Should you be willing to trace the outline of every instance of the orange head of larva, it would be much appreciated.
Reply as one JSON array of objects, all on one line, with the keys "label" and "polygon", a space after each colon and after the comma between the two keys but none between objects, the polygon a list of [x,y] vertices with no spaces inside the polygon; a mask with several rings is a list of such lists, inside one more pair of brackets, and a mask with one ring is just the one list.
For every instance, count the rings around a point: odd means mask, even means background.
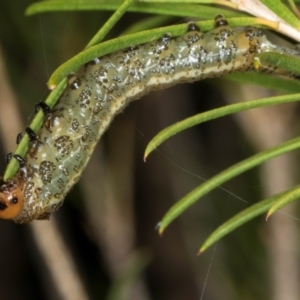
[{"label": "orange head of larva", "polygon": [[13,180],[3,181],[3,178],[0,177],[0,218],[7,219],[12,219],[18,216],[21,212],[23,208],[24,203],[24,199],[23,192],[22,192],[20,184],[18,184],[18,180]]}]

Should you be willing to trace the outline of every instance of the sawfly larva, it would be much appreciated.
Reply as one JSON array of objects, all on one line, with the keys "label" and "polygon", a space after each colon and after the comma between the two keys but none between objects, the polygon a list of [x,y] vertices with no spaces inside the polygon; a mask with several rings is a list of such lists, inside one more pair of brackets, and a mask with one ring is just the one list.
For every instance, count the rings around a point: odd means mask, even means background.
[{"label": "sawfly larva", "polygon": [[0,218],[11,219],[19,223],[25,223],[37,219],[48,219],[51,213],[57,210],[62,204],[67,193],[79,179],[89,160],[99,140],[112,121],[116,114],[120,112],[132,101],[140,98],[151,91],[166,88],[180,83],[191,82],[211,77],[218,77],[232,72],[253,70],[257,55],[264,52],[272,51],[282,53],[282,49],[271,44],[258,28],[230,28],[224,18],[219,15],[215,21],[215,29],[205,33],[201,32],[194,23],[189,23],[187,32],[183,35],[175,38],[165,35],[157,41],[139,45],[98,58],[84,65],[76,74],[69,77],[69,83],[54,108],[50,109],[44,102],[37,107],[43,110],[45,116],[43,124],[39,131],[35,133],[29,127],[25,129],[30,139],[30,149],[24,158],[14,154],[20,165],[19,171],[10,179],[6,181],[0,178]]}]

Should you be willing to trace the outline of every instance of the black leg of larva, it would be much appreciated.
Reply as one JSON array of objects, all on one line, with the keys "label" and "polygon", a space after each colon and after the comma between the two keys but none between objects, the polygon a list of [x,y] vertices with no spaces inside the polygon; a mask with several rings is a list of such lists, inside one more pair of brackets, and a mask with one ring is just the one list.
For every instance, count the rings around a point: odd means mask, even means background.
[{"label": "black leg of larva", "polygon": [[78,76],[74,74],[69,74],[67,78],[68,78],[68,83],[69,87],[73,90],[77,90],[81,85],[81,80]]},{"label": "black leg of larva", "polygon": [[18,145],[23,137],[24,135],[24,133],[19,133],[17,136],[16,140],[16,144]]},{"label": "black leg of larva", "polygon": [[30,142],[35,141],[37,138],[36,134],[30,127],[26,127],[26,128],[25,130],[29,137]]},{"label": "black leg of larva", "polygon": [[10,161],[13,155],[13,153],[11,152],[7,154],[5,158],[7,164],[9,164]]},{"label": "black leg of larva", "polygon": [[200,31],[200,29],[198,25],[197,26],[194,22],[190,22],[189,21],[187,30],[188,32],[193,31]]},{"label": "black leg of larva", "polygon": [[215,18],[215,28],[221,27],[223,26],[227,26],[228,24],[228,23],[224,16],[219,14],[219,16],[218,14]]},{"label": "black leg of larva", "polygon": [[16,155],[13,155],[16,160],[18,161],[20,168],[24,168],[26,163],[25,159],[23,159],[20,155],[14,154]]},{"label": "black leg of larva", "polygon": [[23,179],[27,179],[28,175],[28,170],[26,164],[26,160],[19,155],[15,154],[12,156],[18,161],[20,169],[19,172],[19,177],[20,175]]},{"label": "black leg of larva", "polygon": [[51,114],[51,108],[44,102],[38,102],[40,103],[36,104],[35,109],[35,113],[36,113],[41,109],[43,112],[45,116],[47,116]]}]

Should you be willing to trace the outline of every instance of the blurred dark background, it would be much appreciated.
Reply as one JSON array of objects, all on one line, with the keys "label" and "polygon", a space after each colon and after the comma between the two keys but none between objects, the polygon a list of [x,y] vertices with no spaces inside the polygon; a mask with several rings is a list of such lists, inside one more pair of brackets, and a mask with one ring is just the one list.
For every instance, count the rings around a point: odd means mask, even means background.
[{"label": "blurred dark background", "polygon": [[[299,177],[295,166],[297,155],[287,157],[276,164],[251,170],[211,193],[188,210],[169,227],[161,239],[155,228],[162,217],[173,204],[192,189],[229,166],[259,151],[297,134],[297,108],[294,104],[226,117],[194,127],[169,140],[143,162],[143,153],[147,144],[154,135],[167,126],[194,114],[237,101],[269,96],[271,92],[249,86],[242,86],[225,79],[214,79],[174,87],[167,90],[155,92],[132,104],[117,117],[101,141],[83,177],[67,197],[63,206],[49,222],[36,221],[31,225],[18,225],[8,221],[0,220],[0,299],[130,299],[134,300],[241,299],[299,299],[299,272],[298,210],[296,204],[285,214],[280,214],[266,223],[263,216],[250,222],[226,237],[200,256],[195,256],[201,244],[208,235],[231,216],[280,189],[281,184],[286,188],[293,185]],[[11,88],[23,126],[29,122],[35,104],[44,100],[48,93],[46,82],[53,71],[62,63],[80,51],[107,19],[112,12],[79,12],[49,13],[25,18],[24,11],[32,1],[11,0],[0,3],[0,36],[1,62],[7,83],[1,82]],[[8,115],[1,122],[3,128],[1,132],[1,173],[5,168],[5,154],[14,149],[16,135],[23,129]],[[147,15],[127,13],[107,38],[122,34],[123,29]],[[2,110],[14,105],[12,98],[3,96],[0,88]],[[188,21],[175,17],[171,24]],[[281,177],[273,179],[277,172]]]}]

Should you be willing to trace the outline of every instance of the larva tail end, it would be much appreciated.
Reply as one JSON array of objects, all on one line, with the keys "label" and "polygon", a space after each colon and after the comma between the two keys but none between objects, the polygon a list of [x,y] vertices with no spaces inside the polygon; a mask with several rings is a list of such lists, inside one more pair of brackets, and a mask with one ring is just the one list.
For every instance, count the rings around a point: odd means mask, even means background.
[{"label": "larva tail end", "polygon": [[5,219],[12,219],[18,216],[21,212],[23,208],[24,202],[23,192],[22,191],[19,184],[16,181],[12,180],[5,182],[1,176],[0,179],[0,218]]}]

